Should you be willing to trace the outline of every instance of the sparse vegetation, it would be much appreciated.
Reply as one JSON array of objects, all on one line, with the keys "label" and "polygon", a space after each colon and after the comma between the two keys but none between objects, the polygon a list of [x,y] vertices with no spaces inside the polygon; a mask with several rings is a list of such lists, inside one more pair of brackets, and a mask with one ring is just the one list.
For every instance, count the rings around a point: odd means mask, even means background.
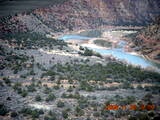
[{"label": "sparse vegetation", "polygon": [[33,118],[39,118],[40,115],[45,113],[41,110],[34,109],[28,108],[24,108],[21,110],[21,114],[22,113],[25,115],[29,115]]},{"label": "sparse vegetation", "polygon": [[82,50],[83,50],[83,52],[79,52],[80,55],[87,56],[96,56],[102,58],[102,55],[98,53],[93,51],[93,50],[86,48],[87,47],[83,48],[81,45],[79,49]]},{"label": "sparse vegetation", "polygon": [[102,39],[98,40],[100,39],[96,40],[95,39],[94,43],[100,46],[105,47],[112,47],[112,43],[105,40],[100,40]]},{"label": "sparse vegetation", "polygon": [[52,101],[56,99],[55,95],[52,93],[50,93],[46,99],[47,102]]},{"label": "sparse vegetation", "polygon": [[12,43],[16,44],[16,48],[14,49],[26,49],[24,48],[31,49],[36,49],[40,47],[47,47],[47,46],[51,48],[53,48],[54,45],[58,45],[62,47],[64,46],[68,46],[67,45],[64,41],[60,40],[56,40],[51,38],[48,38],[44,35],[43,35],[36,33],[26,32],[23,32],[19,33],[14,33],[4,34],[0,37],[2,37],[2,39],[6,39],[10,41],[9,42],[11,45]]},{"label": "sparse vegetation", "polygon": [[35,100],[37,101],[41,101],[42,99],[40,95],[36,95]]},{"label": "sparse vegetation", "polygon": [[67,110],[63,110],[62,112],[62,116],[66,119],[68,118],[68,111]]},{"label": "sparse vegetation", "polygon": [[8,111],[5,105],[4,104],[0,104],[0,115],[4,116],[5,115],[9,112]]},{"label": "sparse vegetation", "polygon": [[58,107],[62,108],[63,107],[65,106],[64,102],[60,101],[58,101],[57,106]]},{"label": "sparse vegetation", "polygon": [[11,113],[11,117],[13,118],[18,116],[18,113],[14,111],[12,112]]},{"label": "sparse vegetation", "polygon": [[[110,77],[116,80],[117,79],[123,79],[129,81],[124,83],[124,87],[128,88],[130,87],[129,83],[130,81],[141,82],[145,81],[146,82],[151,82],[148,80],[156,81],[154,82],[158,81],[158,80],[160,76],[158,73],[149,71],[142,70],[142,69],[138,67],[134,67],[130,65],[125,66],[123,63],[111,62],[104,66],[103,66],[100,64],[89,65],[85,64],[79,64],[73,63],[75,64],[70,64],[62,65],[58,64],[52,67],[52,69],[48,71],[50,72],[53,71],[59,73],[59,74],[62,78],[75,80],[85,80],[84,82],[86,82],[86,80],[94,80],[101,81],[105,81],[107,77]],[[48,75],[47,72],[43,75]],[[51,73],[50,75],[52,75]],[[69,73],[71,74],[68,74]]]}]

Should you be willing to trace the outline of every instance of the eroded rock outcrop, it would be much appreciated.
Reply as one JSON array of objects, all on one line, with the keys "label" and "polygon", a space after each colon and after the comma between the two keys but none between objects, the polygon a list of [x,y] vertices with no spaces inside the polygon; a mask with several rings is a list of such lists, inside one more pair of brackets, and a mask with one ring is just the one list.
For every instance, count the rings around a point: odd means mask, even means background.
[{"label": "eroded rock outcrop", "polygon": [[156,21],[155,20],[154,24],[148,26],[141,30],[141,31],[136,37],[136,39],[135,44],[139,46],[142,53],[143,54],[150,58],[150,59],[154,60],[159,63],[160,63],[160,17],[158,17]]},{"label": "eroded rock outcrop", "polygon": [[160,1],[158,0],[103,0],[67,0],[66,2],[59,4],[48,6],[50,7],[40,8],[36,9],[31,12],[27,13],[19,14],[16,16],[9,16],[11,17],[1,19],[0,24],[0,28],[1,34],[5,32],[26,31],[26,30],[40,32],[40,33],[57,32],[61,32],[65,30],[81,29],[92,28],[96,28],[101,26],[110,25],[145,25],[149,23],[154,20],[154,19],[160,12]]}]

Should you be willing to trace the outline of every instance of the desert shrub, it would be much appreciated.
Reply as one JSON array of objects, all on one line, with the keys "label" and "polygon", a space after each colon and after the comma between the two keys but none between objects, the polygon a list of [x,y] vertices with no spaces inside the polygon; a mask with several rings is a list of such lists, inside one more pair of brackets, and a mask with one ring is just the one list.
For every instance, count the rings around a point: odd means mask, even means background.
[{"label": "desert shrub", "polygon": [[51,111],[49,111],[48,115],[45,115],[44,120],[57,120],[57,117],[55,116],[57,116],[55,112]]},{"label": "desert shrub", "polygon": [[98,112],[94,112],[93,115],[95,117],[99,117],[100,115],[100,113]]},{"label": "desert shrub", "polygon": [[58,101],[57,106],[58,107],[62,108],[63,107],[65,106],[64,102],[60,101]]},{"label": "desert shrub", "polygon": [[40,95],[36,95],[35,100],[37,101],[41,101],[42,99]]},{"label": "desert shrub", "polygon": [[53,91],[48,87],[46,86],[44,90],[44,93],[47,94],[51,93]]},{"label": "desert shrub", "polygon": [[0,104],[0,115],[5,116],[8,112],[8,111],[5,105],[4,104]]},{"label": "desert shrub", "polygon": [[16,90],[21,87],[21,83],[17,82],[13,85],[13,89]]},{"label": "desert shrub", "polygon": [[52,93],[50,93],[46,99],[47,102],[52,101],[56,99],[56,96]]},{"label": "desert shrub", "polygon": [[39,115],[44,114],[43,110],[40,110],[28,108],[24,108],[21,110],[21,114],[22,113],[25,115],[31,115],[33,119],[34,118],[39,118]]},{"label": "desert shrub", "polygon": [[44,115],[44,120],[57,120],[56,116],[52,116],[46,115],[45,117]]},{"label": "desert shrub", "polygon": [[11,84],[11,82],[9,78],[8,77],[4,77],[3,79],[6,84],[10,86]]},{"label": "desert shrub", "polygon": [[32,85],[27,86],[28,92],[35,92],[36,90],[36,88],[34,87],[36,87],[34,83],[30,84]]},{"label": "desert shrub", "polygon": [[11,117],[17,117],[18,115],[18,113],[14,111],[12,112],[11,113]]},{"label": "desert shrub", "polygon": [[23,97],[26,97],[28,95],[28,91],[24,89],[23,89],[21,93],[22,98]]},{"label": "desert shrub", "polygon": [[151,101],[149,100],[154,97],[153,96],[151,93],[147,93],[143,98],[144,101]]},{"label": "desert shrub", "polygon": [[87,48],[85,48],[84,53],[81,55],[88,56],[92,56],[93,55],[93,51]]},{"label": "desert shrub", "polygon": [[68,118],[68,114],[67,110],[63,110],[62,113],[63,118],[67,119]]},{"label": "desert shrub", "polygon": [[143,89],[142,85],[138,85],[137,88],[137,89],[141,89],[139,90]]},{"label": "desert shrub", "polygon": [[84,111],[79,107],[78,106],[75,108],[76,116],[83,116],[84,115]]}]

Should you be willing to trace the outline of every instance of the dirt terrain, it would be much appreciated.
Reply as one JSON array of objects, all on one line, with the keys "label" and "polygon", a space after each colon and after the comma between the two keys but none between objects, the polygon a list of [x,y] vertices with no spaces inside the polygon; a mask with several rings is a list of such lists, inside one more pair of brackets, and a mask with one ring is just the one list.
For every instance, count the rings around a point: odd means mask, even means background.
[{"label": "dirt terrain", "polygon": [[[159,30],[158,26],[147,27],[144,32],[138,32],[128,36],[129,29],[140,28],[139,25],[146,25],[155,19],[159,11],[159,0],[91,0],[61,0],[52,0],[57,2],[46,7],[40,7],[42,3],[48,6],[48,1],[39,2],[36,6],[29,6],[29,0],[26,4],[26,8],[22,8],[24,5],[24,1],[19,2],[20,6],[17,9],[18,1],[13,0],[11,1],[1,1],[0,10],[3,9],[2,13],[7,9],[5,16],[0,18],[0,106],[0,120],[107,120],[156,120],[160,118],[160,74],[152,69],[147,69],[131,65],[124,61],[117,60],[110,56],[104,56],[92,50],[81,46],[72,40],[68,42],[57,38],[67,33],[71,34],[79,31],[78,34],[85,34],[85,30],[102,29],[112,30],[114,32],[104,32],[101,45],[105,41],[106,49],[111,48],[117,45],[121,39],[125,37],[127,42],[130,41],[127,45],[126,51],[132,48],[134,49],[142,46],[143,49],[138,52],[147,50],[143,48],[152,47],[156,52],[157,56],[159,38],[157,34]],[[81,44],[92,45],[96,40],[93,38],[100,32],[95,30],[94,35],[92,32],[86,35],[93,37],[92,39]],[[123,107],[108,109],[109,105],[127,106],[136,105],[137,107],[122,109]],[[138,33],[144,44],[139,45],[140,39],[133,39]],[[94,43],[94,47],[104,47]],[[13,14],[9,15],[13,8]],[[6,8],[11,6],[11,9]],[[150,30],[155,31],[150,33]],[[25,10],[25,12],[18,12]],[[37,0],[33,1],[37,3]],[[11,3],[14,3],[12,7]],[[151,54],[154,52],[151,50]],[[148,108],[147,106],[153,106]],[[31,10],[33,8],[37,9]]]}]

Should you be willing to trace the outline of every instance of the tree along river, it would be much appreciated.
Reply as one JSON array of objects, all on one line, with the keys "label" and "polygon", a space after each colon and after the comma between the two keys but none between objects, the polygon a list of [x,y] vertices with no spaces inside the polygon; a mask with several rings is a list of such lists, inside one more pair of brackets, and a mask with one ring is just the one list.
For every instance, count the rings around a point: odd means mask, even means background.
[{"label": "tree along river", "polygon": [[[125,61],[130,64],[142,67],[143,68],[149,68],[147,67],[153,68],[158,71],[160,71],[160,67],[159,64],[157,64],[143,57],[138,55],[134,55],[130,53],[125,51],[124,48],[125,47],[127,42],[122,40],[121,40],[116,47],[109,49],[102,48],[96,47],[90,47],[90,45],[87,45],[87,48],[92,49],[92,50],[97,52],[103,55],[110,55],[121,61]],[[73,34],[67,34],[60,37],[58,38],[66,41],[69,40],[83,40],[81,41],[87,40],[87,41],[93,38],[97,38],[102,37],[102,33],[105,31],[100,31],[94,30],[96,31],[86,31],[81,33],[75,34],[77,33]],[[117,31],[117,33],[116,32],[114,31],[110,31],[111,35],[117,34],[119,34],[118,33],[118,32],[123,35],[122,32]],[[131,34],[133,32],[131,31],[127,31],[127,34]],[[115,32],[114,34],[111,33],[114,32]],[[83,46],[83,45],[84,44],[80,45]]]}]

